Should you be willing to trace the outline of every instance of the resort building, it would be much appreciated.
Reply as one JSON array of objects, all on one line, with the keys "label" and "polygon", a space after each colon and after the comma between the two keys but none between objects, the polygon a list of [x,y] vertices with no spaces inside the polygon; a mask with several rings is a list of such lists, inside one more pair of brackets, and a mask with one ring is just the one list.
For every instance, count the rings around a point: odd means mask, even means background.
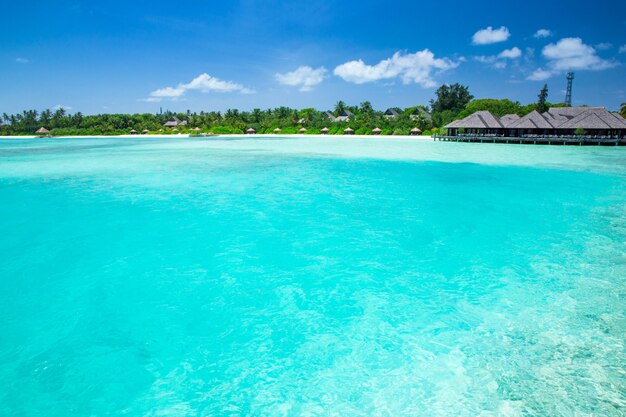
[{"label": "resort building", "polygon": [[182,121],[175,116],[174,116],[168,120],[164,125],[166,127],[174,128],[179,126],[183,126],[187,124],[187,122],[186,121]]},{"label": "resort building", "polygon": [[478,111],[461,120],[454,121],[445,126],[448,132],[447,136],[458,137],[468,136],[479,137],[531,138],[559,139],[574,137],[598,140],[607,139],[622,139],[626,137],[626,120],[618,114],[609,112],[603,107],[565,107],[561,108],[550,108],[545,114],[534,111],[522,117],[512,114],[499,118],[487,111]]},{"label": "resort building", "polygon": [[431,114],[422,108],[418,106],[410,115],[411,119],[415,120],[421,117],[422,118],[427,121],[431,121],[433,119],[432,118]]},{"label": "resort building", "polygon": [[397,118],[399,115],[398,111],[397,111],[393,108],[388,108],[384,113],[384,117],[389,118]]},{"label": "resort building", "polygon": [[345,122],[349,121],[350,118],[354,116],[352,112],[349,110],[344,110],[340,112],[339,116],[335,118],[335,121],[340,122]]}]

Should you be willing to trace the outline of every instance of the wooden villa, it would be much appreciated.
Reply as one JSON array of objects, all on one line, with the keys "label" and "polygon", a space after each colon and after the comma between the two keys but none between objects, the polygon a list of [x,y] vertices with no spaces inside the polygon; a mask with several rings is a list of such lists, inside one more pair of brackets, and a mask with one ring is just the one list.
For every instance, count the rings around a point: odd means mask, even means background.
[{"label": "wooden villa", "polygon": [[164,125],[164,127],[175,128],[179,126],[183,126],[187,124],[187,122],[186,121],[182,121],[175,116],[174,116],[168,120]]},{"label": "wooden villa", "polygon": [[383,114],[385,118],[395,118],[399,117],[399,115],[398,111],[393,108],[388,108]]},{"label": "wooden villa", "polygon": [[565,107],[563,108],[550,108],[545,114],[534,111],[522,117],[515,115],[506,115],[499,118],[487,111],[478,111],[461,120],[454,121],[445,126],[448,132],[442,140],[473,141],[482,141],[522,143],[559,143],[563,144],[573,142],[581,144],[592,143],[603,143],[626,144],[626,119],[616,113],[609,112],[603,107]]},{"label": "wooden villa", "polygon": [[346,122],[350,120],[354,115],[351,111],[346,109],[346,110],[341,111],[337,117],[335,119],[336,122]]}]

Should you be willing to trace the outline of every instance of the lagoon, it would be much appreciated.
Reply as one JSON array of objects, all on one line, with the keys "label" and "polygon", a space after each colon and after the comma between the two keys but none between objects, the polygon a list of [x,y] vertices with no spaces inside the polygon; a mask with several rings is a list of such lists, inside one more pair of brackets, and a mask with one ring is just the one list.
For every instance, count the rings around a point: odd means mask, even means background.
[{"label": "lagoon", "polygon": [[623,148],[553,147],[435,142],[423,139],[314,137],[298,138],[223,137],[206,139],[148,138],[0,139],[0,414],[10,416],[148,416],[422,416],[623,415],[626,408],[626,346],[626,153]]}]

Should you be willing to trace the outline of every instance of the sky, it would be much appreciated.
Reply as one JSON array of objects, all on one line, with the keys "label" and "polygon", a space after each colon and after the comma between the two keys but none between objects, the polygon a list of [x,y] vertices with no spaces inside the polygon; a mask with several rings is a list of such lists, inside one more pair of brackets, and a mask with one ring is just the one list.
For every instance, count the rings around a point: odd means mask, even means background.
[{"label": "sky", "polygon": [[547,83],[550,103],[564,101],[567,72],[574,71],[573,105],[599,105],[615,111],[626,99],[626,1],[622,0],[501,2],[399,1],[394,2],[309,0],[305,1],[248,0],[179,2],[112,0],[105,1],[15,1],[0,6],[0,113],[14,113],[29,109],[65,108],[72,113],[155,113],[161,111],[224,111],[229,108],[245,109],[283,107],[331,109],[339,99],[352,106],[369,100],[376,109],[427,105],[441,84],[460,83],[468,86],[475,98],[509,98],[525,104],[537,101],[537,93]]}]

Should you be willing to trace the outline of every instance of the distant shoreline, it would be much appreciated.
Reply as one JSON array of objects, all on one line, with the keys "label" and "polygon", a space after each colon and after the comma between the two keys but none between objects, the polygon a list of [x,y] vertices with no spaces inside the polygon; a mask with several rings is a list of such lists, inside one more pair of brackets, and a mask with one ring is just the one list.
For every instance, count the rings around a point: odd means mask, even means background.
[{"label": "distant shoreline", "polygon": [[281,138],[285,137],[290,138],[370,138],[374,139],[389,138],[399,138],[415,140],[432,140],[433,136],[397,135],[332,135],[310,134],[220,134],[212,136],[198,137],[192,137],[188,134],[172,134],[168,135],[96,135],[74,136],[63,136],[41,137],[35,135],[31,136],[0,136],[0,140],[5,139],[39,139],[43,140],[50,139],[86,139],[109,138],[142,138],[156,138],[160,139],[167,138],[180,138],[210,140],[219,138],[238,137],[243,137],[252,139],[257,138]]}]

